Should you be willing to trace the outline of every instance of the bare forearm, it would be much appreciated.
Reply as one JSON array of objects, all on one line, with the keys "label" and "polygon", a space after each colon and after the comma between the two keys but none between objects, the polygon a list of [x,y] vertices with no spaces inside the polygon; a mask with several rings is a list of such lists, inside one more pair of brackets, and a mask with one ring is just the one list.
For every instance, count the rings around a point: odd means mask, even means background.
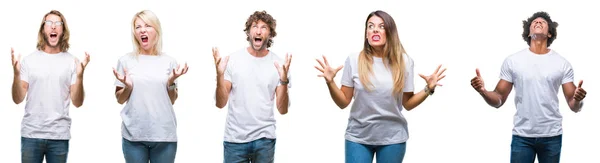
[{"label": "bare forearm", "polygon": [[570,99],[568,104],[570,108],[573,112],[577,112],[576,113],[580,111],[583,105],[583,102],[582,101],[578,101],[574,99]]},{"label": "bare forearm", "polygon": [[174,104],[176,100],[178,97],[178,93],[177,89],[169,90],[167,87],[168,93],[168,95],[170,99],[172,104]]},{"label": "bare forearm", "polygon": [[342,89],[338,88],[335,82],[329,82],[327,84],[330,94],[331,97],[336,104],[340,109],[344,109],[345,108],[349,105],[350,101],[347,100],[344,94],[341,90]]},{"label": "bare forearm", "polygon": [[133,88],[128,87],[124,87],[124,88],[119,90],[116,94],[117,98],[117,102],[120,104],[122,104],[126,102],[129,98],[131,94]]},{"label": "bare forearm", "polygon": [[12,98],[15,104],[19,104],[20,103],[24,100],[26,93],[26,92],[22,85],[22,82],[19,75],[15,75],[13,80],[12,89]]},{"label": "bare forearm", "polygon": [[281,85],[277,90],[276,95],[277,93],[277,108],[281,115],[288,113],[289,102],[288,89],[287,85]]},{"label": "bare forearm", "polygon": [[83,82],[83,78],[78,78],[76,81],[75,85],[74,90],[72,90],[74,93],[72,97],[72,101],[75,107],[78,107],[82,106],[84,100],[85,92],[84,94]]},{"label": "bare forearm", "polygon": [[499,108],[503,105],[504,101],[502,97],[498,92],[492,91],[483,91],[485,92],[481,92],[480,94],[484,99],[488,105],[493,106],[491,107]]},{"label": "bare forearm", "polygon": [[228,98],[228,92],[226,87],[224,78],[222,74],[217,76],[217,87],[215,91],[216,101],[216,105],[218,108],[222,108],[227,104]]},{"label": "bare forearm", "polygon": [[423,91],[417,92],[419,93],[414,94],[407,100],[405,104],[403,104],[403,105],[407,111],[409,111],[415,108],[419,105],[429,96],[426,92],[422,90]]}]

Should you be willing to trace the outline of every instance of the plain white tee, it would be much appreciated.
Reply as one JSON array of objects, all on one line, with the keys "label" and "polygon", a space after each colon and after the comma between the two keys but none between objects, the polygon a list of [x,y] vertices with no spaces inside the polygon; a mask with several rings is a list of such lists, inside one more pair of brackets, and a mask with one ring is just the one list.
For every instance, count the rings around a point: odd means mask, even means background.
[{"label": "plain white tee", "polygon": [[559,103],[557,94],[561,85],[569,82],[573,82],[574,78],[574,73],[571,65],[568,61],[553,50],[546,54],[540,55],[532,53],[529,49],[525,49],[506,58],[501,68],[500,78],[513,84],[516,93],[514,101],[516,106],[516,113],[514,116],[514,127],[512,133],[519,136],[526,137],[547,137],[556,136],[562,134],[562,116],[559,111]]},{"label": "plain white tee", "polygon": [[36,51],[24,58],[21,62],[21,70],[20,74],[21,80],[27,82],[28,86],[24,116],[22,121],[21,136],[28,138],[67,140],[71,137],[70,133],[71,119],[69,115],[69,109],[71,101],[70,92],[70,86],[74,84],[77,80],[76,67],[76,58],[71,54],[67,52],[63,52],[56,54],[49,54],[42,51]]},{"label": "plain white tee", "polygon": [[[258,58],[253,56],[245,48],[230,54],[224,75],[224,79],[231,82],[232,86],[228,101],[228,111],[226,121],[224,137],[224,142],[243,143],[263,138],[276,139],[275,127],[276,121],[274,117],[276,92],[276,87],[280,85],[280,79],[278,71],[274,64],[276,60],[281,66],[285,61],[271,51],[266,56]],[[288,70],[288,88],[291,88],[291,78]]]},{"label": "plain white tee", "polygon": [[[401,112],[403,108],[402,103],[402,94],[393,97],[393,80],[391,71],[385,65],[382,58],[375,57],[372,66],[373,73],[370,79],[373,86],[370,92],[366,90],[360,81],[358,70],[358,58],[360,53],[350,55],[347,59],[346,58],[341,84],[345,86],[354,88],[353,101],[348,121],[348,125],[346,130],[345,139],[353,142],[370,145],[383,145],[396,144],[406,142],[409,136],[408,131],[407,122]],[[414,75],[413,70],[414,68],[412,59],[404,54],[405,67],[405,80],[403,92],[413,92],[414,88],[413,81]]]},{"label": "plain white tee", "polygon": [[[177,124],[173,106],[168,95],[167,84],[168,77],[177,66],[177,63],[175,59],[165,54],[155,56],[127,54],[119,59],[117,66],[117,70],[122,76],[124,67],[128,72],[128,76],[132,81],[133,85],[133,89],[127,102],[121,112],[122,124],[122,137],[130,141],[172,142],[177,142],[177,137],[176,130]],[[120,87],[125,87],[125,84],[115,79],[115,86]]]}]

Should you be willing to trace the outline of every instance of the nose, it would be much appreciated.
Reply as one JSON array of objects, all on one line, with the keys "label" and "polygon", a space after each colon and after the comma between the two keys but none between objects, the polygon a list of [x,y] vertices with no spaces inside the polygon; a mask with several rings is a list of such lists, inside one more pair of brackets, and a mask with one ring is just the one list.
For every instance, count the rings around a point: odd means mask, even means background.
[{"label": "nose", "polygon": [[141,33],[146,33],[147,31],[146,27],[142,27],[141,29]]}]

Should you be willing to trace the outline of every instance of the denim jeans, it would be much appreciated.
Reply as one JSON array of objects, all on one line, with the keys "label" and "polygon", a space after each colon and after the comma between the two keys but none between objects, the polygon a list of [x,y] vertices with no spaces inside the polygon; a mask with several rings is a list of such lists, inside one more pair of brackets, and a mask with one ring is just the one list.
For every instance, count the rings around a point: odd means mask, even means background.
[{"label": "denim jeans", "polygon": [[122,141],[122,148],[126,163],[149,163],[147,162],[156,163],[174,163],[177,147],[177,142],[157,142],[135,141],[130,141],[123,138]]},{"label": "denim jeans", "polygon": [[559,163],[562,143],[562,135],[555,136],[551,137],[546,137],[532,138],[524,137],[513,135],[512,139],[511,148],[511,163],[533,163],[537,155],[539,163]]},{"label": "denim jeans", "polygon": [[351,141],[345,140],[345,163],[372,163],[374,155],[376,156],[376,163],[402,163],[405,153],[406,147],[406,143],[393,144],[387,145],[368,145],[357,143]]},{"label": "denim jeans", "polygon": [[21,157],[22,163],[42,163],[45,155],[46,163],[67,163],[67,158],[69,147],[69,140],[57,140],[45,139],[29,138],[21,137]]},{"label": "denim jeans", "polygon": [[274,163],[274,156],[276,140],[274,139],[261,138],[260,139],[245,143],[238,143],[224,142],[224,163]]}]

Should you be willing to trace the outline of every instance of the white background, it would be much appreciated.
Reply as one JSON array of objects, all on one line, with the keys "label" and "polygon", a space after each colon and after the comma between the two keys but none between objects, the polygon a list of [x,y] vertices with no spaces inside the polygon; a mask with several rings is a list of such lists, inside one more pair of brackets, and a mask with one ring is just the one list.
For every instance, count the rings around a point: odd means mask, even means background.
[{"label": "white background", "polygon": [[[11,46],[24,55],[34,52],[40,22],[44,14],[53,9],[60,10],[65,15],[71,31],[71,53],[82,59],[85,50],[91,52],[91,61],[86,70],[84,82],[86,98],[82,108],[71,108],[72,123],[69,162],[124,162],[122,153],[119,114],[123,106],[117,103],[114,96],[114,78],[111,68],[115,66],[119,57],[132,50],[130,21],[136,12],[146,9],[154,11],[162,22],[164,35],[164,50],[182,63],[187,61],[191,70],[180,78],[179,97],[175,105],[179,139],[176,162],[222,162],[223,153],[222,144],[226,110],[217,109],[214,105],[215,73],[210,47],[218,46],[224,56],[248,45],[243,30],[246,18],[256,10],[265,10],[277,20],[277,36],[271,50],[282,56],[288,51],[294,55],[291,69],[295,81],[290,96],[292,105],[287,115],[277,115],[277,130],[276,161],[282,163],[309,162],[344,162],[344,135],[350,108],[340,110],[331,99],[323,79],[317,77],[318,71],[313,68],[316,57],[325,54],[333,66],[341,65],[349,54],[359,52],[362,48],[365,18],[372,11],[380,9],[389,12],[397,23],[400,38],[408,53],[415,61],[415,72],[430,74],[439,63],[448,68],[447,77],[440,82],[445,85],[412,112],[403,112],[408,120],[410,135],[404,162],[434,162],[503,163],[509,161],[512,123],[514,113],[513,92],[504,106],[498,110],[488,106],[470,85],[470,79],[475,76],[475,68],[479,68],[489,91],[497,84],[501,63],[506,56],[528,47],[521,37],[523,20],[540,10],[548,11],[552,18],[559,23],[557,40],[550,46],[572,63],[576,81],[585,80],[583,87],[589,92],[584,110],[576,114],[568,109],[561,90],[559,95],[564,131],[561,162],[600,162],[597,156],[599,115],[597,99],[599,78],[592,58],[598,55],[600,15],[592,1],[522,1],[476,1],[454,0],[400,1],[396,0],[330,1],[316,0],[294,1],[206,1],[202,2],[174,1],[127,1],[117,0],[95,1],[39,1],[2,1],[0,5],[1,30],[0,45],[1,56],[0,73],[4,77],[0,81],[0,139],[2,143],[0,158],[7,163],[20,162],[20,126],[25,102],[15,106],[11,98],[12,72],[9,51]],[[424,86],[424,81],[416,75],[415,80],[416,89]],[[339,83],[341,72],[334,80]]]}]

